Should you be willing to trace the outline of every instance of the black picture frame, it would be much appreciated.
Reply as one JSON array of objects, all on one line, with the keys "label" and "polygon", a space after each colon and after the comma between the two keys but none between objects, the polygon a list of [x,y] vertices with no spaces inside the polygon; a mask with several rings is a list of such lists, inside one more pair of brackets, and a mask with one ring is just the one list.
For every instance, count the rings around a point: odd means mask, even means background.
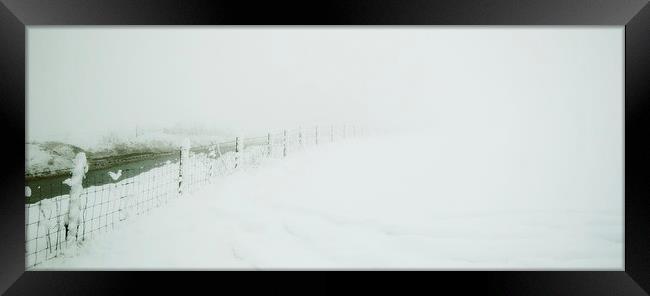
[{"label": "black picture frame", "polygon": [[[625,169],[625,268],[620,271],[504,271],[438,272],[425,276],[432,292],[443,287],[476,291],[492,291],[500,294],[551,295],[646,295],[650,288],[650,149],[645,138],[650,136],[650,7],[646,0],[592,0],[566,1],[496,0],[492,1],[476,0],[436,1],[411,0],[266,2],[258,3],[227,1],[162,0],[154,1],[116,0],[110,1],[88,0],[0,0],[0,122],[5,135],[4,142],[3,176],[0,180],[2,192],[0,211],[0,289],[9,295],[52,294],[121,294],[125,292],[149,292],[153,283],[165,283],[164,290],[181,282],[178,278],[193,282],[190,288],[220,286],[229,281],[230,276],[206,277],[179,273],[156,273],[147,280],[142,274],[133,272],[25,272],[24,229],[24,164],[18,156],[24,153],[19,144],[25,139],[26,61],[26,26],[37,25],[413,25],[419,26],[434,25],[564,25],[625,26],[625,129],[624,133]],[[354,283],[382,289],[390,288],[403,292],[410,289],[408,285],[400,286],[392,283],[393,275],[382,275],[382,280],[355,278]],[[301,276],[319,290],[326,289],[339,275],[319,275]],[[256,285],[257,280],[251,280],[243,288],[256,287],[276,292],[282,286],[281,281],[271,285]],[[284,278],[297,281],[294,273]]]}]

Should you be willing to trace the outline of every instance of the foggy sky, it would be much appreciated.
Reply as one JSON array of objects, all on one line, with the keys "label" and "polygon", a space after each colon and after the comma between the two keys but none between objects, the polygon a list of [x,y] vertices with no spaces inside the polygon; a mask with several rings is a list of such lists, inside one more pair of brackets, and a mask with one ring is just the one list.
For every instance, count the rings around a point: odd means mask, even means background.
[{"label": "foggy sky", "polygon": [[100,133],[113,130],[130,130],[137,126],[171,126],[177,123],[206,125],[227,129],[261,131],[303,125],[350,123],[386,127],[474,126],[481,123],[506,126],[535,117],[537,123],[561,126],[572,118],[591,123],[601,119],[601,132],[621,133],[623,82],[623,27],[542,27],[534,28],[490,27],[308,27],[300,28],[278,27],[191,27],[105,27],[29,27],[28,32],[28,72],[27,127],[28,139],[53,137],[62,133]]}]

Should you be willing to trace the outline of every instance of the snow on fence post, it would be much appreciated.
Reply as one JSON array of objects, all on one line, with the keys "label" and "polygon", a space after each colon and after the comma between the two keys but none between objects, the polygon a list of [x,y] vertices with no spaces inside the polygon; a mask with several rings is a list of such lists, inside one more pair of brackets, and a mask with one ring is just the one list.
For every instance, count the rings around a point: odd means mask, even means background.
[{"label": "snow on fence post", "polygon": [[189,157],[190,143],[189,139],[186,138],[183,143],[180,150],[179,171],[179,184],[178,189],[179,195],[182,195],[185,190],[185,184],[183,181],[183,177],[186,170],[185,171],[185,166],[187,166],[187,164]]},{"label": "snow on fence post", "polygon": [[235,139],[235,166],[233,167],[237,168],[239,163],[239,152],[240,148],[239,147],[240,143],[240,139],[241,138],[237,137]]},{"label": "snow on fence post", "polygon": [[318,145],[318,126],[316,126],[315,129],[315,145]]},{"label": "snow on fence post", "polygon": [[303,142],[302,139],[302,130],[300,126],[298,129],[298,141],[299,147],[302,147]]},{"label": "snow on fence post", "polygon": [[178,185],[178,191],[179,195],[182,194],[182,179],[183,171],[182,173],[183,160],[182,145],[179,150],[179,166]]},{"label": "snow on fence post", "polygon": [[77,239],[77,232],[80,224],[81,202],[80,198],[83,191],[83,184],[82,182],[85,177],[85,175],[88,171],[88,165],[85,153],[83,152],[78,152],[73,160],[74,167],[72,170],[72,174],[71,178],[65,179],[62,183],[70,186],[69,202],[68,211],[68,215],[64,217],[64,221],[66,241],[69,243]]},{"label": "snow on fence post", "polygon": [[181,146],[179,150],[178,148],[178,194],[181,194],[181,185],[183,182],[183,146]]},{"label": "snow on fence post", "polygon": [[267,157],[271,157],[272,150],[271,137],[271,133],[268,133],[267,136]]},{"label": "snow on fence post", "polygon": [[283,132],[283,157],[286,157],[287,155],[287,132],[286,128]]},{"label": "snow on fence post", "polygon": [[208,150],[208,158],[209,164],[207,178],[211,179],[214,175],[215,168],[214,163],[212,160],[212,159],[216,158],[216,154],[215,149],[216,151],[216,146],[212,141],[211,143]]}]

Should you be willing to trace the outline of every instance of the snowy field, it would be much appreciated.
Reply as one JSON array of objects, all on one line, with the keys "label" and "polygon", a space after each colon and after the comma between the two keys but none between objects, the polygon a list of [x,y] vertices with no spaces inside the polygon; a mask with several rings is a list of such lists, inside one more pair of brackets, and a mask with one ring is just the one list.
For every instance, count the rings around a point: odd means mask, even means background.
[{"label": "snowy field", "polygon": [[[621,269],[623,265],[623,211],[622,188],[608,180],[620,173],[601,169],[592,160],[603,156],[583,153],[550,160],[546,154],[523,147],[517,153],[501,152],[499,145],[464,143],[452,135],[431,140],[421,135],[395,135],[382,137],[350,140],[311,148],[291,154],[285,159],[269,159],[257,168],[246,168],[227,176],[216,178],[210,184],[143,215],[135,216],[84,243],[76,255],[53,258],[35,269],[245,269],[398,268],[451,269]],[[593,174],[578,173],[584,163],[589,163]],[[547,144],[544,150],[559,148]],[[532,161],[529,154],[538,155]]]}]

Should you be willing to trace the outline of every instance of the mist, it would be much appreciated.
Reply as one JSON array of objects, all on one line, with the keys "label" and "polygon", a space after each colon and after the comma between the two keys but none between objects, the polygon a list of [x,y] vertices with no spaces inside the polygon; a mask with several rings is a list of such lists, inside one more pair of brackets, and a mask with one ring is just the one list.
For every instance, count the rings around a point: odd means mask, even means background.
[{"label": "mist", "polygon": [[[353,124],[386,129],[432,129],[451,132],[509,127],[521,121],[566,125],[562,120],[576,120],[574,115],[604,117],[602,128],[608,130],[618,128],[609,124],[621,118],[612,117],[612,108],[622,109],[623,31],[620,27],[579,28],[431,27],[367,28],[361,27],[204,27],[198,28],[168,27],[37,27],[28,27],[27,140],[55,139],[62,134],[93,134],[111,131],[133,132],[138,128],[159,128],[175,126],[197,126],[237,132],[262,133],[270,130],[327,124]],[[552,119],[563,113],[567,118]],[[580,111],[589,108],[589,114]]]}]

